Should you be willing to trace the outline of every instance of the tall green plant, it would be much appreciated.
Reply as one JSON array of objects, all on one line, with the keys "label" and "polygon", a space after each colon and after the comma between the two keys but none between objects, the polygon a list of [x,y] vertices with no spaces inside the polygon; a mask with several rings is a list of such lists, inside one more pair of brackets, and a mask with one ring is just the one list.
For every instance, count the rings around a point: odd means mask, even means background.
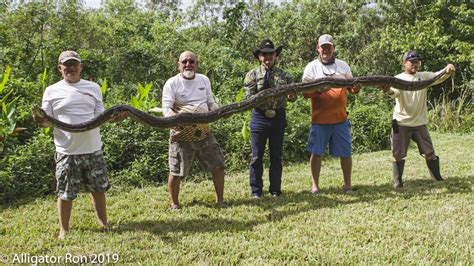
[{"label": "tall green plant", "polygon": [[[14,133],[16,126],[16,122],[14,118],[14,114],[16,109],[15,104],[18,98],[18,97],[10,101],[8,101],[9,96],[13,93],[13,89],[11,89],[1,98],[0,103],[1,110],[0,113],[0,141],[2,144],[1,148],[3,153],[3,148],[8,137],[9,136]],[[5,90],[6,85],[10,75],[11,69],[8,65],[5,70],[2,78],[2,82],[0,84],[0,97]]]},{"label": "tall green plant", "polygon": [[2,95],[3,91],[8,80],[11,72],[11,67],[8,65],[5,70],[2,78],[2,82],[0,84],[0,95]]},{"label": "tall green plant", "polygon": [[41,79],[41,84],[43,92],[45,90],[47,86],[46,81],[48,72],[46,67],[45,69],[44,67],[44,69]]},{"label": "tall green plant", "polygon": [[152,87],[152,83],[148,83],[144,86],[140,83],[138,83],[137,88],[138,92],[136,96],[131,95],[131,100],[130,102],[132,107],[142,110],[148,110],[155,107],[157,103],[157,101],[153,99],[149,99],[149,94]]},{"label": "tall green plant", "polygon": [[[41,79],[41,83],[42,91],[44,92],[47,87],[47,82],[48,73],[47,68],[44,68],[44,70]],[[45,128],[42,128],[41,130],[43,134],[48,135],[51,130],[51,128],[49,127]]]},{"label": "tall green plant", "polygon": [[101,92],[103,97],[105,97],[107,90],[107,79],[105,78],[102,83],[101,88],[100,86]]},{"label": "tall green plant", "polygon": [[6,141],[7,136],[11,135],[14,131],[16,126],[16,122],[14,119],[13,115],[15,111],[16,107],[15,106],[15,101],[19,98],[15,98],[13,101],[7,102],[8,98],[11,94],[13,92],[13,88],[7,95],[0,100],[1,108],[2,108],[0,118],[0,140],[5,141]]},{"label": "tall green plant", "polygon": [[[250,133],[249,122],[247,121],[250,121],[250,113],[248,112],[245,116],[244,120],[242,124],[241,132],[243,139],[244,142],[248,142],[248,141],[250,138]],[[245,99],[245,92],[244,88],[241,88],[238,94],[237,94],[235,102],[240,102]]]}]

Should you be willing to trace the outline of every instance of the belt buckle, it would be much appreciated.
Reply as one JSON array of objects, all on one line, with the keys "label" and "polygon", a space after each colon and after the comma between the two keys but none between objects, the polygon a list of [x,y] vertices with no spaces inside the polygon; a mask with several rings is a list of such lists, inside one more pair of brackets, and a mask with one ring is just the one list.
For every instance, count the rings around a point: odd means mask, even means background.
[{"label": "belt buckle", "polygon": [[265,111],[265,116],[269,118],[271,118],[275,117],[276,113],[276,111],[272,109],[269,109]]}]

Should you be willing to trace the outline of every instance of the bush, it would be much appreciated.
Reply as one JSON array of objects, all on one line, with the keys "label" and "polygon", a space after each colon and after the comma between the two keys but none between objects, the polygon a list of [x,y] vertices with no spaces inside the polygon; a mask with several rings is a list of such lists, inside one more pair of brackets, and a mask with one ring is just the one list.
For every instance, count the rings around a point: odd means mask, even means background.
[{"label": "bush", "polygon": [[3,204],[12,201],[12,196],[11,194],[13,190],[12,189],[12,180],[11,175],[7,174],[9,173],[5,171],[0,171],[0,204]]},{"label": "bush", "polygon": [[122,186],[145,187],[143,186],[164,182],[167,180],[167,165],[165,169],[162,162],[157,163],[156,159],[149,160],[151,159],[146,156],[140,156],[140,158],[136,158],[129,167],[122,170],[113,172],[110,176],[110,181],[113,186],[117,185]]},{"label": "bush", "polygon": [[298,97],[297,101],[288,104],[287,109],[287,116],[288,126],[285,133],[284,152],[284,162],[300,162],[308,159],[309,155],[306,149],[307,146],[308,136],[311,126],[311,117],[309,104],[311,99],[305,99],[302,97]]},{"label": "bush", "polygon": [[140,124],[129,119],[115,124],[109,123],[103,126],[101,130],[102,139],[104,144],[104,151],[111,177],[120,172],[121,177],[114,181],[121,184],[129,184],[133,185],[144,184],[145,180],[151,182],[161,182],[166,181],[167,177],[168,161],[168,147],[169,129],[155,128]]},{"label": "bush", "polygon": [[34,197],[51,193],[55,190],[55,179],[54,175],[55,163],[54,159],[55,149],[50,135],[38,134],[27,141],[26,145],[20,146],[8,157],[4,159],[5,170],[0,171],[0,202],[4,203],[12,201],[16,199],[28,197]]},{"label": "bush", "polygon": [[226,166],[226,170],[231,171],[241,171],[247,168],[251,154],[251,144],[250,139],[245,139],[242,133],[242,128],[244,125],[248,127],[250,120],[250,115],[249,110],[243,113],[234,115],[228,119],[222,119],[217,122],[212,124],[212,129],[217,141],[223,150]]},{"label": "bush", "polygon": [[[430,103],[431,108],[428,113],[429,124],[429,128],[440,132],[448,132],[467,133],[472,132],[474,125],[474,108],[472,104],[472,98],[474,91],[474,81],[467,82],[457,91],[450,93],[446,92],[442,96]],[[453,98],[451,94],[458,94],[457,98]]]},{"label": "bush", "polygon": [[350,113],[349,118],[351,122],[352,145],[354,153],[370,152],[390,148],[390,137],[392,114],[392,110],[387,107],[385,103],[374,103],[362,104],[357,100],[353,105],[348,108]]}]

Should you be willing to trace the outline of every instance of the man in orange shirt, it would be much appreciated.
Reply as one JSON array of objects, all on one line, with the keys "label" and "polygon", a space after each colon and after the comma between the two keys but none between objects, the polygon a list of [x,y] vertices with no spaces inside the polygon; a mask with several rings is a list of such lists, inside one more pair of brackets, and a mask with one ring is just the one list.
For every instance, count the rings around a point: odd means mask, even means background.
[{"label": "man in orange shirt", "polygon": [[[341,158],[341,166],[344,178],[344,190],[347,194],[352,192],[351,176],[352,164],[352,157],[350,127],[350,123],[347,117],[346,104],[347,106],[347,91],[353,94],[357,93],[361,87],[356,87],[352,88],[329,88],[322,92],[313,92],[304,94],[304,98],[311,98],[311,104],[312,126],[310,131],[307,150],[311,153],[310,161],[312,176],[312,193],[319,193],[319,179],[321,167],[321,161],[322,155],[329,143],[329,148],[330,154]],[[335,58],[334,54],[335,46],[332,35],[325,34],[319,37],[317,46],[318,58],[308,64],[305,68],[303,76],[303,81],[308,81],[320,78],[328,77],[346,79],[353,78],[352,73],[350,68],[346,62]]]}]

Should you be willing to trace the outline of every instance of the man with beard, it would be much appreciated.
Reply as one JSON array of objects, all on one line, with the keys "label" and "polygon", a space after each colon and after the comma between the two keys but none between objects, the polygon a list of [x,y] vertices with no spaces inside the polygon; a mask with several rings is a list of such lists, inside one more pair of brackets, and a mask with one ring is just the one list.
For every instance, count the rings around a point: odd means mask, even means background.
[{"label": "man with beard", "polygon": [[[392,130],[391,134],[393,162],[392,165],[393,172],[394,188],[399,188],[403,187],[402,177],[405,163],[404,157],[406,157],[410,140],[414,140],[417,144],[420,154],[424,156],[431,175],[435,180],[442,181],[443,179],[440,173],[439,157],[435,153],[427,127],[427,88],[416,91],[405,91],[385,86],[382,88],[386,94],[395,100],[395,104],[392,123]],[[445,68],[437,72],[418,72],[421,67],[421,57],[416,51],[410,50],[403,55],[404,72],[394,77],[409,81],[418,81],[427,80],[433,78],[446,69],[446,73],[432,85],[438,84],[442,82],[455,72],[455,66],[449,63]]]},{"label": "man with beard", "polygon": [[[224,156],[208,124],[196,124],[192,125],[179,126],[170,130],[169,157],[169,169],[168,186],[171,198],[171,209],[180,209],[179,198],[180,186],[181,178],[189,174],[192,165],[195,157],[197,158],[202,168],[212,173],[216,196],[216,203],[219,207],[224,205],[223,195],[224,185]],[[185,51],[179,56],[178,65],[180,73],[166,81],[163,89],[162,104],[164,117],[167,117],[186,112],[206,112],[214,110],[219,107],[213,98],[211,89],[210,80],[204,75],[196,73],[197,67],[197,59],[194,53],[189,51]]]}]

